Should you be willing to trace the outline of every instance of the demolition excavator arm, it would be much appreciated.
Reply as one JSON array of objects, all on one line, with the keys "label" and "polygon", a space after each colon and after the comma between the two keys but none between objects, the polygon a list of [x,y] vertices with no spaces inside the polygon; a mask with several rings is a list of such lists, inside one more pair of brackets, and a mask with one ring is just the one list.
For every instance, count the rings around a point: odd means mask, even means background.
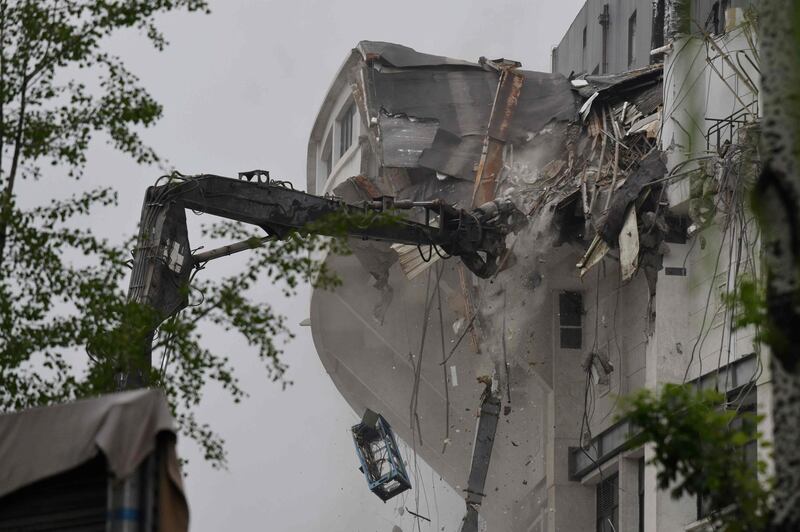
[{"label": "demolition excavator arm", "polygon": [[[134,255],[128,301],[149,307],[155,315],[148,338],[144,342],[141,364],[149,368],[152,334],[162,322],[187,306],[189,278],[192,271],[210,260],[254,247],[253,239],[194,255],[189,244],[185,210],[189,209],[251,224],[262,228],[267,234],[262,240],[284,238],[292,231],[326,234],[335,232],[325,230],[325,219],[331,215],[389,211],[414,208],[424,209],[426,221],[438,217],[436,226],[399,217],[390,222],[355,224],[346,228],[348,236],[397,243],[435,246],[446,254],[459,257],[472,272],[483,279],[495,273],[506,250],[505,236],[525,223],[525,217],[510,201],[496,200],[470,211],[456,208],[440,200],[417,202],[382,197],[357,204],[348,204],[336,198],[315,196],[296,190],[284,182],[271,181],[266,171],[241,173],[239,179],[213,175],[171,176],[165,184],[148,187],[142,209],[138,239]],[[120,388],[143,386],[142,366],[128,362],[128,370],[118,375]]]}]

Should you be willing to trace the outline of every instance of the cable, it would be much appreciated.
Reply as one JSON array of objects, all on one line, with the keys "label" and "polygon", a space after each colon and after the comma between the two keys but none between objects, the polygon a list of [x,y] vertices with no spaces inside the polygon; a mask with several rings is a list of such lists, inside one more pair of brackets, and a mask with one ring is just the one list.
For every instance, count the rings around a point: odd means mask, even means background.
[{"label": "cable", "polygon": [[417,244],[417,248],[420,258],[424,261],[422,262],[429,263],[432,258],[433,253],[433,249],[429,249],[429,253],[427,258],[425,257],[421,247],[421,244]]},{"label": "cable", "polygon": [[[447,367],[442,363],[443,377],[443,382],[445,394],[445,435],[442,450],[443,455],[449,442],[450,414],[450,409],[449,388],[447,374]],[[443,313],[442,309],[440,283],[437,283],[436,289],[437,295],[439,320],[442,357],[443,363],[446,359],[446,353],[444,331]],[[441,271],[444,269],[444,264],[440,264]],[[441,277],[441,272],[438,276]]]},{"label": "cable", "polygon": [[[418,457],[416,448],[418,436],[420,440],[422,446],[421,429],[417,410],[418,404],[418,397],[421,374],[422,357],[424,350],[429,318],[434,296],[430,292],[431,270],[428,271],[425,300],[426,304],[423,319],[423,323],[419,349],[416,363],[412,360],[412,364],[415,370],[413,388],[411,402],[409,406],[410,420],[410,424],[414,457],[415,479],[415,483],[419,486],[419,480]],[[419,489],[415,493],[416,513],[419,514]],[[436,284],[439,283],[443,268],[437,270]],[[419,527],[419,518],[417,518],[417,526]],[[420,434],[416,434],[419,430]]]}]

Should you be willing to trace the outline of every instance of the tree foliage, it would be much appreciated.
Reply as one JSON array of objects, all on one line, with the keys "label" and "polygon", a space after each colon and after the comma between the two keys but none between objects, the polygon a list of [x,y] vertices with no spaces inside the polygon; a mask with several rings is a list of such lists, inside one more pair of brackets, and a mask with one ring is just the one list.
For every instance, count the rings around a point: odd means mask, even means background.
[{"label": "tree foliage", "polygon": [[705,497],[713,510],[709,520],[727,532],[741,532],[764,530],[769,516],[768,505],[769,490],[759,481],[758,474],[765,472],[766,464],[758,459],[755,465],[748,461],[745,450],[747,446],[762,436],[756,431],[760,417],[752,412],[739,412],[735,401],[727,405],[725,395],[713,390],[699,390],[691,385],[666,384],[659,393],[644,389],[625,399],[623,406],[624,416],[635,426],[636,434],[629,444],[636,446],[651,442],[654,453],[651,462],[658,465],[657,481],[660,489],[670,489],[673,497],[678,498],[685,494]]},{"label": "tree foliage", "polygon": [[[25,179],[81,178],[90,144],[97,137],[143,164],[160,163],[161,157],[141,139],[141,130],[159,120],[163,110],[123,62],[103,49],[108,37],[125,30],[142,32],[158,51],[167,44],[156,24],[158,16],[169,11],[208,11],[204,0],[0,0],[0,327],[0,410],[11,410],[112,391],[118,367],[107,354],[132,348],[151,316],[125,299],[132,241],[108,242],[82,226],[95,209],[114,206],[118,199],[113,188],[100,188],[27,208],[36,198],[19,198],[19,182]],[[209,381],[219,383],[237,403],[247,395],[237,380],[231,360],[202,346],[200,331],[209,326],[241,335],[257,353],[269,379],[286,384],[284,364],[280,360],[282,341],[291,337],[283,317],[253,297],[256,283],[279,283],[290,296],[303,281],[327,285],[335,281],[313,255],[328,247],[326,241],[294,235],[282,241],[271,241],[250,253],[242,273],[216,280],[197,274],[190,295],[191,307],[163,324],[155,339],[154,361],[149,381],[164,387],[183,432],[198,442],[213,465],[225,465],[223,441],[193,414]],[[253,236],[247,228],[227,222],[208,229],[209,238],[229,239]]]}]

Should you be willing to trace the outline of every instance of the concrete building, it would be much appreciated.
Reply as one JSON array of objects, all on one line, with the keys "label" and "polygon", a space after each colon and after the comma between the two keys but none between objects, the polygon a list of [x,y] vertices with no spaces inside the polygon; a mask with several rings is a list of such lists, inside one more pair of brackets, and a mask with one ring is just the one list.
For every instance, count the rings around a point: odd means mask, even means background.
[{"label": "concrete building", "polygon": [[[669,12],[673,3],[668,0],[587,0],[558,44],[552,51],[552,71],[568,76],[592,75],[618,73],[643,67],[663,60],[663,53],[650,53],[664,46],[665,22],[669,25],[669,18],[665,19],[665,12]],[[725,34],[726,12],[731,8],[746,9],[752,2],[745,0],[694,0],[687,3],[692,18],[688,22],[688,32],[697,36],[704,32],[713,35]]]},{"label": "concrete building", "polygon": [[567,75],[618,73],[646,66],[651,63],[650,50],[663,46],[663,3],[650,0],[589,0],[583,6],[558,45],[552,51],[552,71]]},{"label": "concrete building", "polygon": [[[554,75],[510,69],[522,85],[505,134],[493,133],[495,109],[509,102],[497,96],[502,74],[489,62],[479,64],[420,53],[394,44],[363,42],[347,58],[328,92],[309,139],[308,191],[336,195],[352,202],[382,194],[415,199],[441,198],[468,208],[487,143],[500,142],[502,169],[497,176],[496,196],[512,198],[531,219],[527,228],[509,239],[514,258],[493,280],[478,280],[454,260],[440,260],[432,249],[409,250],[368,242],[353,242],[353,255],[326,258],[344,282],[337,290],[315,290],[311,301],[311,324],[317,352],[336,386],[359,415],[367,408],[382,413],[408,447],[409,471],[418,455],[457,490],[467,489],[478,411],[487,376],[503,404],[480,507],[481,518],[490,531],[705,531],[709,509],[703,500],[675,500],[657,488],[655,468],[647,464],[653,450],[624,446],[633,429],[618,417],[618,396],[670,382],[692,382],[726,392],[733,408],[769,413],[770,392],[767,365],[751,330],[736,330],[725,300],[742,274],[758,276],[757,230],[742,198],[758,167],[752,149],[758,126],[758,76],[754,30],[743,7],[715,4],[720,19],[714,31],[688,31],[705,14],[681,21],[671,2],[608,2],[612,24],[636,20],[634,62],[625,45],[607,46],[607,72],[635,71],[616,75],[591,75],[601,54],[574,54],[574,41],[604,8],[589,0],[554,54]],[[653,11],[663,13],[663,64],[650,65]],[[753,441],[744,450],[753,459],[763,451]],[[596,27],[585,32],[589,41],[599,35]],[[566,74],[590,73],[570,82]],[[415,490],[425,480],[411,477]],[[431,262],[411,261],[418,253]],[[760,428],[769,436],[769,420]]]}]

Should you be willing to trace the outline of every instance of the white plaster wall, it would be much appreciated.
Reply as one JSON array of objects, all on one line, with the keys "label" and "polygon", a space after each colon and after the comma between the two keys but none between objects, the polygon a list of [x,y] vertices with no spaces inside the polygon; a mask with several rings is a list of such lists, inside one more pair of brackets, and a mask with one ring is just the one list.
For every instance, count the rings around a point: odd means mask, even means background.
[{"label": "white plaster wall", "polygon": [[[335,102],[325,120],[325,133],[321,141],[316,146],[316,189],[315,193],[320,194],[330,193],[335,186],[352,176],[359,175],[361,171],[361,149],[359,138],[362,126],[361,119],[357,106],[355,110],[355,117],[353,121],[353,138],[352,143],[348,150],[339,158],[340,137],[339,122],[341,115],[353,101],[352,94],[348,87],[335,96]],[[323,149],[330,138],[333,156],[333,166],[329,175],[325,176],[325,166],[322,160]]]}]

